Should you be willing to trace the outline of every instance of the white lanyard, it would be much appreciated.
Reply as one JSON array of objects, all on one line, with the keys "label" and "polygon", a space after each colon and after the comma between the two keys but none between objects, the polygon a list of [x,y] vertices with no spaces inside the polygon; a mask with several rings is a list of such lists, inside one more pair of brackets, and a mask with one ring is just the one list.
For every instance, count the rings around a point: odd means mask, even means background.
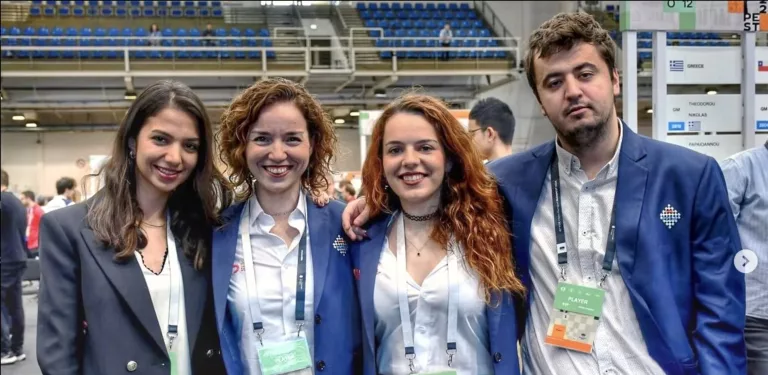
[{"label": "white lanyard", "polygon": [[[243,257],[245,267],[246,287],[253,331],[256,335],[262,347],[263,343],[262,337],[264,330],[257,289],[250,236],[250,202],[244,206],[239,229],[241,238]],[[304,323],[306,284],[306,252],[307,234],[309,230],[308,223],[305,222],[305,227],[299,244],[298,255],[295,318],[298,329],[297,336],[300,336]]]},{"label": "white lanyard", "polygon": [[175,271],[174,267],[179,264],[175,238],[171,230],[171,221],[170,214],[167,214],[167,224],[166,233],[169,262],[170,286],[170,300],[167,335],[168,339],[168,348],[169,352],[172,350],[173,342],[178,335],[178,326],[180,310],[180,298],[181,280],[180,269]]},{"label": "white lanyard", "polygon": [[[406,258],[403,215],[399,215],[397,222],[397,286],[399,306],[406,358],[409,360],[409,367],[412,374],[414,371],[414,360],[416,356],[414,345],[414,335],[411,323],[407,292],[407,279]],[[456,278],[458,271],[458,265],[457,254],[455,246],[449,245],[449,251],[447,252],[448,270],[449,293],[448,306],[448,320],[446,352],[449,356],[448,361],[448,367],[452,365],[453,357],[456,353],[457,325],[457,308],[459,296],[458,284]],[[454,244],[452,239],[449,244]]]}]

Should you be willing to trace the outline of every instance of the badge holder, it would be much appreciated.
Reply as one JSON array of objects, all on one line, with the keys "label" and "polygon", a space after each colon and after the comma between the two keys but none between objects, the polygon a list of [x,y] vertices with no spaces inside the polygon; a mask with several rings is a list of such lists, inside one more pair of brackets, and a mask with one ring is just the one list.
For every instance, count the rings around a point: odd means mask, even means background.
[{"label": "badge holder", "polygon": [[312,365],[308,342],[305,337],[301,337],[301,324],[297,337],[267,346],[263,346],[257,350],[259,364],[263,375],[312,375]]},{"label": "badge holder", "polygon": [[600,322],[602,307],[604,302],[605,290],[581,286],[564,282],[558,282],[555,299],[545,340],[546,344],[586,353],[591,353],[596,334]]}]

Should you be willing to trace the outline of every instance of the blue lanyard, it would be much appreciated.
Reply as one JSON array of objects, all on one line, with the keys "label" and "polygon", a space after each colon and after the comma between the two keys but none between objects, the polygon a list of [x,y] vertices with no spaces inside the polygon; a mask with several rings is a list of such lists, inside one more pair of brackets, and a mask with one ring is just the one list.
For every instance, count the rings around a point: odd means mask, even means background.
[{"label": "blue lanyard", "polygon": [[[567,256],[567,250],[564,227],[564,222],[561,204],[560,179],[558,163],[557,151],[555,150],[550,168],[552,196],[553,198],[554,223],[556,235],[556,243],[558,264],[561,272],[561,277],[564,282],[566,278]],[[612,270],[612,266],[616,251],[615,234],[615,223],[617,199],[614,197],[613,206],[611,212],[608,239],[602,266],[603,274],[600,279],[601,286]]]}]

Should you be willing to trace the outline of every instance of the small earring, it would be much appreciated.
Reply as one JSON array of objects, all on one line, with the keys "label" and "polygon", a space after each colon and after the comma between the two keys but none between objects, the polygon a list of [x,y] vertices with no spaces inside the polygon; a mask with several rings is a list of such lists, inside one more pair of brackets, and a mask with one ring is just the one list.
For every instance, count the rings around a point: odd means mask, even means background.
[{"label": "small earring", "polygon": [[136,157],[135,151],[134,150],[130,150],[129,153],[129,158],[131,159],[135,159]]},{"label": "small earring", "polygon": [[389,190],[389,185],[387,184],[385,184],[384,188],[385,190]]}]

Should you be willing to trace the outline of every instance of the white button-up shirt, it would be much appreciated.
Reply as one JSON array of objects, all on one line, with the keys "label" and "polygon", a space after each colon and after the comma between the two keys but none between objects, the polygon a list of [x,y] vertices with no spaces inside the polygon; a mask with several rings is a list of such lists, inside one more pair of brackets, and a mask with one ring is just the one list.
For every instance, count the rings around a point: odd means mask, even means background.
[{"label": "white button-up shirt", "polygon": [[[415,352],[414,369],[417,373],[446,369],[448,360],[446,352],[447,336],[449,283],[448,278],[448,263],[446,257],[433,269],[420,286],[408,274],[407,287],[409,307],[414,338],[414,348]],[[452,367],[460,375],[493,375],[494,369],[491,355],[486,314],[486,304],[479,288],[479,281],[475,274],[463,263],[463,251],[459,255],[458,280],[460,301],[457,306],[457,351],[453,359]],[[397,291],[397,257],[389,248],[389,242],[385,240],[378,267],[374,291],[375,325],[377,374],[384,375],[400,375],[409,373],[409,361],[405,358],[404,343]]]},{"label": "white button-up shirt", "polygon": [[[523,361],[525,373],[541,375],[610,375],[665,374],[656,362],[650,357],[626,287],[623,281],[617,262],[621,252],[618,248],[611,272],[603,285],[606,291],[602,314],[591,355],[545,344],[556,288],[560,275],[557,258],[551,185],[551,175],[547,173],[538,205],[532,221],[531,234],[531,258],[532,298],[523,343]],[[613,157],[591,181],[581,168],[579,159],[556,144],[560,175],[561,201],[568,254],[567,282],[596,288],[600,277],[618,176],[619,157],[623,133],[622,129],[619,142]]]},{"label": "white button-up shirt", "polygon": [[[232,277],[229,284],[228,301],[229,309],[238,324],[235,328],[240,330],[241,334],[240,348],[246,374],[261,375],[257,354],[260,344],[256,335],[253,331],[247,290],[245,273],[254,270],[264,331],[262,337],[265,346],[295,338],[298,330],[295,318],[296,296],[296,282],[298,267],[298,248],[303,231],[308,230],[304,224],[307,216],[305,195],[300,193],[298,207],[289,215],[289,225],[300,232],[288,246],[279,236],[269,233],[275,225],[275,219],[264,212],[255,196],[250,197],[250,236],[253,265],[244,265],[242,242],[239,233]],[[314,324],[312,253],[308,234],[307,239],[306,268],[305,320],[301,335],[306,338],[313,358]]]}]

